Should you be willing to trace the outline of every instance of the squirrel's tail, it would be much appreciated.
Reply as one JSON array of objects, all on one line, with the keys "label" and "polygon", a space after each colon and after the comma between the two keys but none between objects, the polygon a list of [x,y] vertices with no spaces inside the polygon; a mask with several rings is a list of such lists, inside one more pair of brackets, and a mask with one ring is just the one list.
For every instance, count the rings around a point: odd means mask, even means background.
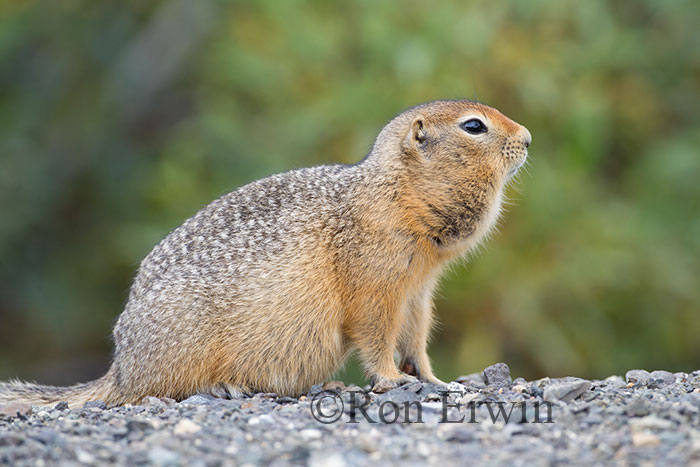
[{"label": "squirrel's tail", "polygon": [[81,407],[85,402],[98,400],[103,401],[109,405],[113,405],[119,402],[114,366],[104,376],[96,380],[67,387],[60,387],[41,385],[14,380],[9,382],[0,382],[0,404],[11,402],[23,402],[35,405],[49,405],[56,402],[65,401],[73,408]]}]

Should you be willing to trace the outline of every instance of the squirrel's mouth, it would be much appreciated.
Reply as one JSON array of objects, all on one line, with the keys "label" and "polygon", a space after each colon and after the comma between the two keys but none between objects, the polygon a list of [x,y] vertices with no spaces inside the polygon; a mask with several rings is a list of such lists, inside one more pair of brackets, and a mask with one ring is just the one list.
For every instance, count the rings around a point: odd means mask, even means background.
[{"label": "squirrel's mouth", "polygon": [[527,153],[525,153],[515,164],[513,167],[508,170],[507,175],[508,179],[512,178],[519,170],[525,163],[527,159]]}]

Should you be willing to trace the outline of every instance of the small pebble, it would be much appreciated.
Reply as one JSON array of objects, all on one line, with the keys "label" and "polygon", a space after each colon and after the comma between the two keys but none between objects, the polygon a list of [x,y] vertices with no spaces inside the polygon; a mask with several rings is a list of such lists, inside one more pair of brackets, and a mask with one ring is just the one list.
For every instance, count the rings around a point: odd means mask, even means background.
[{"label": "small pebble", "polygon": [[656,446],[661,442],[658,436],[653,433],[645,432],[632,433],[632,442],[634,446],[639,447],[649,447]]},{"label": "small pebble", "polygon": [[198,432],[202,429],[199,425],[187,419],[181,419],[176,425],[173,430],[174,435],[190,435]]},{"label": "small pebble", "polygon": [[153,464],[157,466],[163,466],[178,465],[180,462],[180,458],[179,454],[169,449],[160,446],[156,446],[148,452],[148,460]]},{"label": "small pebble", "polygon": [[325,391],[330,391],[338,393],[342,392],[345,388],[345,384],[343,382],[339,381],[331,381],[327,382],[322,385],[322,389]]},{"label": "small pebble", "polygon": [[207,395],[196,394],[182,401],[181,404],[192,405],[208,405],[217,400],[213,396]]},{"label": "small pebble", "polygon": [[61,411],[66,410],[70,407],[69,406],[68,402],[64,401],[60,401],[55,405],[54,409],[57,410]]},{"label": "small pebble", "polygon": [[145,419],[136,418],[132,418],[127,420],[126,426],[129,431],[144,431],[153,428],[153,424],[149,421]]},{"label": "small pebble", "polygon": [[387,392],[395,388],[395,384],[390,381],[386,380],[381,380],[375,384],[372,388],[372,392],[379,394],[382,394]]},{"label": "small pebble", "polygon": [[84,403],[83,408],[86,409],[93,409],[105,410],[107,407],[105,402],[100,400],[95,400],[97,401],[89,401]]},{"label": "small pebble", "polygon": [[652,387],[659,387],[664,385],[673,384],[675,381],[675,377],[673,373],[666,371],[661,370],[657,370],[650,373],[648,385]]},{"label": "small pebble", "polygon": [[164,407],[165,403],[160,399],[156,397],[151,396],[147,396],[141,401],[141,405],[147,406],[158,407]]},{"label": "small pebble", "polygon": [[466,386],[483,387],[485,386],[484,375],[483,371],[480,373],[474,373],[458,377],[455,381]]},{"label": "small pebble", "polygon": [[664,430],[673,428],[674,424],[670,421],[653,415],[648,415],[643,417],[630,419],[628,422],[632,431],[655,430]]},{"label": "small pebble", "polygon": [[314,429],[303,429],[305,430],[301,430],[300,435],[305,441],[309,441],[319,439],[322,437],[322,433],[320,430]]},{"label": "small pebble", "polygon": [[627,405],[625,409],[626,414],[633,417],[640,417],[648,415],[650,412],[650,405],[648,401],[641,397],[638,397],[631,400]]},{"label": "small pebble", "polygon": [[89,452],[85,450],[80,448],[76,448],[74,452],[75,452],[76,458],[80,463],[85,464],[94,464],[96,461],[96,457]]},{"label": "small pebble", "polygon": [[631,370],[626,373],[626,381],[632,384],[642,386],[646,385],[649,381],[650,373],[645,370],[641,370],[637,369],[638,370]]},{"label": "small pebble", "polygon": [[11,446],[16,446],[25,443],[25,437],[19,434],[15,433],[0,433],[0,447]]},{"label": "small pebble", "polygon": [[484,377],[484,381],[487,385],[499,388],[510,388],[512,385],[512,380],[510,374],[510,368],[504,363],[497,363],[486,368],[483,373]]},{"label": "small pebble", "polygon": [[543,396],[545,401],[557,401],[568,402],[577,398],[592,387],[592,382],[585,380],[581,380],[577,381],[551,384],[545,388]]}]

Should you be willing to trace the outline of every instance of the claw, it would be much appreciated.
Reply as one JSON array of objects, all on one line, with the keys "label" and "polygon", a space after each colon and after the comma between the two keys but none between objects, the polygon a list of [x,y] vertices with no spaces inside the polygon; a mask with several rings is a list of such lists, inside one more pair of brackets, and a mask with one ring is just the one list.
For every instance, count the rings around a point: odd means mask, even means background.
[{"label": "claw", "polygon": [[403,385],[418,382],[418,379],[413,376],[409,375],[403,375],[398,378],[393,379],[383,378],[377,378],[375,384],[373,384],[372,391],[376,393],[384,393]]},{"label": "claw", "polygon": [[214,397],[222,399],[238,399],[250,393],[250,391],[247,387],[236,386],[226,383],[221,382],[214,385],[204,392],[208,393]]}]

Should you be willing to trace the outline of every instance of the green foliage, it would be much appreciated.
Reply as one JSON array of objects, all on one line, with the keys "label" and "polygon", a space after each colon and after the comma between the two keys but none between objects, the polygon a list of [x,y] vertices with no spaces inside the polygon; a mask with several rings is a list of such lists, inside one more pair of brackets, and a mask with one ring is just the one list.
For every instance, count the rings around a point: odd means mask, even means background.
[{"label": "green foliage", "polygon": [[[441,322],[431,352],[440,377],[446,380],[498,361],[507,361],[518,376],[566,375],[601,377],[635,367],[693,370],[700,360],[700,113],[700,3],[693,1],[561,1],[557,0],[402,2],[360,0],[348,2],[174,0],[159,2],[72,2],[0,2],[0,271],[0,376],[42,377],[32,364],[108,355],[110,326],[120,310],[139,261],[161,237],[215,197],[259,177],[300,166],[360,160],[384,122],[408,106],[435,98],[477,97],[527,126],[534,137],[529,168],[509,194],[514,201],[498,233],[464,266],[457,267],[445,279],[435,305]],[[52,379],[68,382],[77,375],[67,374]]]}]

